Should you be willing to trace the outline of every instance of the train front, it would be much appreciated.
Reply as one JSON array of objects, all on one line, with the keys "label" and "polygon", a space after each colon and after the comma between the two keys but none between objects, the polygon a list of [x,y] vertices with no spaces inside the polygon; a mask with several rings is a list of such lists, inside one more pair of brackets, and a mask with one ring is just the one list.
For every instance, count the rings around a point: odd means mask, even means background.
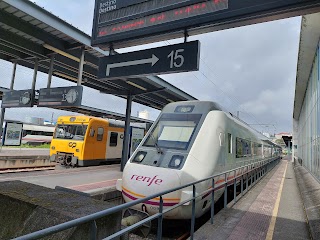
[{"label": "train front", "polygon": [[[196,100],[191,102],[181,102],[168,104],[163,110],[160,116],[149,131],[127,163],[123,172],[123,178],[118,180],[116,188],[122,192],[124,200],[128,202],[183,185],[196,180],[189,171],[197,171],[194,167],[195,161],[191,161],[192,156],[188,156],[190,151],[205,117],[204,110]],[[163,203],[164,209],[177,204],[182,201],[187,199],[192,196],[192,191],[180,191],[182,190],[163,195]],[[159,212],[159,207],[160,199],[156,198],[135,206],[135,210],[144,211],[151,215]],[[164,218],[173,218],[177,219],[190,218],[189,212],[188,214],[180,207],[167,213]],[[191,213],[191,203],[188,207]]]},{"label": "train front", "polygon": [[78,165],[78,161],[83,159],[83,151],[82,151],[87,130],[88,126],[88,117],[76,116],[63,116],[59,117],[57,123],[53,138],[51,142],[50,151],[50,160],[58,162],[62,165],[69,166],[74,166]]}]

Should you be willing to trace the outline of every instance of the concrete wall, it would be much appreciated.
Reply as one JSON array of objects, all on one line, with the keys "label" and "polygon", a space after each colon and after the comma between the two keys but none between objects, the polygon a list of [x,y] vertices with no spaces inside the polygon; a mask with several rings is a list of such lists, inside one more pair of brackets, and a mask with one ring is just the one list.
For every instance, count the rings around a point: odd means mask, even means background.
[{"label": "concrete wall", "polygon": [[[0,239],[10,239],[43,229],[55,225],[84,216],[113,207],[114,205],[109,203],[96,200],[89,197],[63,191],[59,191],[19,181],[13,181],[9,182],[1,182],[0,185]],[[122,212],[118,212],[109,216],[102,218],[97,221],[98,231],[98,239],[102,239],[120,229]],[[75,228],[71,229],[52,235],[45,239],[90,239],[89,224],[85,224]]]}]

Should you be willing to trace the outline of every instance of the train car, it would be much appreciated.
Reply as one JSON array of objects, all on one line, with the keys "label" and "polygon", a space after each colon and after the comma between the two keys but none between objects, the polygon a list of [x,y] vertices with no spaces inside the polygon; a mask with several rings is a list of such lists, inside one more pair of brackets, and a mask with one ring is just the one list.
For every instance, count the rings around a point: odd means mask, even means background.
[{"label": "train car", "polygon": [[[164,107],[162,112],[129,160],[124,169],[122,178],[117,181],[117,189],[121,192],[126,203],[153,194],[189,183],[251,163],[264,159],[274,159],[279,157],[279,153],[274,145],[269,140],[229,113],[223,110],[217,103],[205,101],[188,101],[171,103]],[[192,187],[162,196],[164,209],[184,201],[192,197]],[[187,203],[165,214],[164,217],[170,219],[191,219],[192,210],[191,204]],[[197,200],[196,205],[196,218],[201,216],[210,209],[211,201],[211,196],[207,194]],[[146,212],[151,215],[159,212],[159,198],[141,204],[135,205],[134,209]],[[211,181],[206,181],[196,185],[197,195],[213,187]],[[223,188],[215,192],[215,201],[219,199],[223,192]],[[226,176],[230,179],[241,172],[234,172]],[[224,180],[224,176],[215,179],[216,184]]]},{"label": "train car", "polygon": [[22,139],[22,144],[40,144],[51,143],[52,138],[55,127],[53,126],[38,125],[25,123],[23,124]]},{"label": "train car", "polygon": [[56,161],[63,165],[72,166],[87,166],[98,165],[103,162],[114,160],[120,160],[121,158],[124,133],[124,128],[123,124],[100,118],[85,116],[60,116],[58,119],[50,148],[50,157],[51,161]]}]

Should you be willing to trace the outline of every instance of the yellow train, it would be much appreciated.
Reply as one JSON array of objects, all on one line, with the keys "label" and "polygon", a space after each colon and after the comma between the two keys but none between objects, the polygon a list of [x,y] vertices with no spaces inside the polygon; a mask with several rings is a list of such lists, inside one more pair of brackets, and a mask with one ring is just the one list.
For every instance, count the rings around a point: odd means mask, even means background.
[{"label": "yellow train", "polygon": [[56,127],[50,147],[50,157],[51,161],[56,161],[63,165],[72,166],[86,166],[99,165],[100,163],[112,160],[120,160],[121,158],[124,134],[124,125],[116,122],[111,122],[105,119],[87,116],[62,116],[58,118]]}]

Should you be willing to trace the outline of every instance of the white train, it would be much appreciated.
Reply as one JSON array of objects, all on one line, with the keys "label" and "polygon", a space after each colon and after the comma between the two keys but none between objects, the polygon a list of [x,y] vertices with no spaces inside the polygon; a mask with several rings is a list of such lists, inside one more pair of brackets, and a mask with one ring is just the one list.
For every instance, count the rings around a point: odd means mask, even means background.
[{"label": "white train", "polygon": [[38,125],[25,123],[23,124],[22,139],[22,144],[39,143],[37,144],[46,143],[50,143],[52,139],[55,127],[53,126]]},{"label": "white train", "polygon": [[[270,158],[279,158],[279,148],[262,135],[252,129],[229,113],[224,111],[217,103],[205,101],[188,101],[167,104],[160,115],[129,160],[124,169],[122,179],[117,180],[117,189],[121,191],[125,201],[129,202],[156,193],[192,182],[260,160]],[[164,209],[192,197],[192,187],[163,196]],[[167,213],[164,217],[171,219],[191,219],[191,204],[189,203]],[[196,206],[196,218],[201,216],[210,209],[211,195],[207,194],[197,199]],[[159,212],[159,199],[155,198],[143,204],[136,205],[134,209],[146,212],[151,215]],[[211,180],[196,185],[196,191],[198,195],[212,187]],[[224,189],[220,189],[215,194],[215,201],[221,197]],[[225,180],[223,176],[214,180],[216,184]],[[228,175],[228,179],[233,178],[234,173]]]}]

